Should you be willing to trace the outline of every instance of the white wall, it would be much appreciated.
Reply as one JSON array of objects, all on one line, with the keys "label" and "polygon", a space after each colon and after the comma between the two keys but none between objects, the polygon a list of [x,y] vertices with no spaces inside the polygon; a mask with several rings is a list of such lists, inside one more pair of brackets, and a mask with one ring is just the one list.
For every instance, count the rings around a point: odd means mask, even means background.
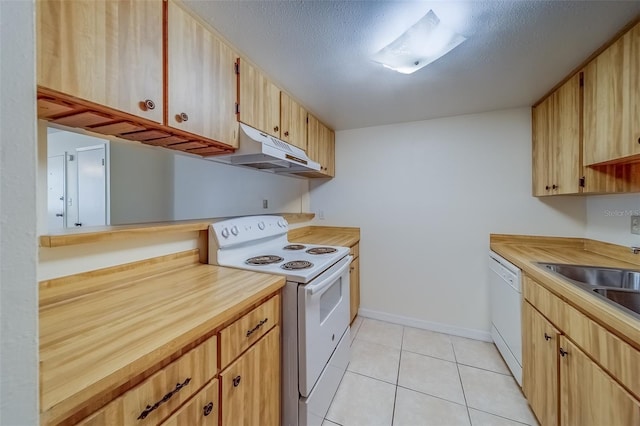
[{"label": "white wall", "polygon": [[171,221],[175,219],[174,208],[174,154],[165,150],[155,149],[138,144],[112,138],[110,145],[109,166],[110,200],[110,224],[114,225],[147,222]]},{"label": "white wall", "polygon": [[587,217],[587,222],[586,237],[591,239],[603,241],[626,246],[640,246],[640,235],[630,234],[631,216],[640,216],[640,194],[625,194],[618,195],[589,196],[586,201]]},{"label": "white wall", "polygon": [[326,220],[315,220],[320,225],[361,226],[361,308],[458,329],[450,332],[481,331],[464,333],[478,337],[485,336],[490,324],[486,264],[490,233],[507,233],[582,236],[585,230],[585,201],[578,197],[558,197],[538,199],[531,196],[531,129],[529,108],[523,108],[418,122],[336,132],[336,178],[329,182],[311,182],[311,208],[317,219],[322,210]]},{"label": "white wall", "polygon": [[[185,156],[175,156],[175,219],[222,217],[239,215],[262,214],[282,212],[287,213],[307,212],[309,208],[308,194],[309,180],[284,176],[212,162]],[[268,209],[263,208],[264,199],[268,200]]]},{"label": "white wall", "polygon": [[37,188],[35,86],[35,66],[34,1],[0,1],[0,254],[0,425],[38,425],[38,300],[36,280],[36,233],[37,221],[36,194]]}]

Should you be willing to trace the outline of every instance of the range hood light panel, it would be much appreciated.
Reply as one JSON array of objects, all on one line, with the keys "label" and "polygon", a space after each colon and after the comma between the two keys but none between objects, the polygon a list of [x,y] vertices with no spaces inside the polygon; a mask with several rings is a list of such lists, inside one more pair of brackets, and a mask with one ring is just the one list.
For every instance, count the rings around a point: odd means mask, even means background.
[{"label": "range hood light panel", "polygon": [[372,59],[385,67],[404,74],[410,74],[420,69],[441,57],[452,50],[467,39],[463,36],[442,25],[434,10],[430,11],[399,37],[374,55]]}]

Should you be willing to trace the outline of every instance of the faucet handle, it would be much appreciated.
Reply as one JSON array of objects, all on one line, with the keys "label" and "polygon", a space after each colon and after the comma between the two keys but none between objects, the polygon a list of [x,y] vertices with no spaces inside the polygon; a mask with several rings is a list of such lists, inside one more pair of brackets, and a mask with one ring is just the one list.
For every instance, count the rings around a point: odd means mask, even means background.
[{"label": "faucet handle", "polygon": [[640,252],[640,247],[635,246],[631,246],[633,247],[630,247],[632,253],[635,254],[639,254]]}]

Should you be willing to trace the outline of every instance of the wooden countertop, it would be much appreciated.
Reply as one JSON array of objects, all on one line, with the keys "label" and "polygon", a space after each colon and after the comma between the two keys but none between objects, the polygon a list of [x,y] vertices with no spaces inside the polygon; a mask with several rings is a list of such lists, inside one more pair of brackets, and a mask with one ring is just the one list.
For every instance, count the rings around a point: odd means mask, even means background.
[{"label": "wooden countertop", "polygon": [[353,227],[336,227],[314,226],[309,226],[289,231],[288,236],[290,242],[338,246],[350,247],[359,242],[360,238],[360,229]]},{"label": "wooden countertop", "polygon": [[[57,247],[89,243],[102,242],[132,238],[160,233],[191,232],[207,231],[209,224],[225,218],[212,218],[206,219],[134,224],[130,225],[109,226],[86,228],[75,228],[66,230],[63,232],[46,235],[41,235],[39,239],[41,247]],[[276,215],[282,216],[290,223],[300,223],[312,220],[316,214],[310,213],[278,213]]]},{"label": "wooden countertop", "polygon": [[[63,419],[91,398],[113,390],[190,344],[214,330],[284,286],[284,279],[278,276],[245,271],[198,263],[198,249],[187,252],[147,261],[40,282],[40,402],[44,420]],[[64,287],[72,287],[64,298]]]},{"label": "wooden countertop", "polygon": [[640,319],[618,309],[605,302],[589,291],[582,289],[538,266],[535,262],[562,263],[640,269],[640,255],[633,255],[628,248],[586,239],[573,238],[534,237],[502,235],[491,235],[491,249],[520,268],[527,275],[578,309],[627,342],[640,349]]}]

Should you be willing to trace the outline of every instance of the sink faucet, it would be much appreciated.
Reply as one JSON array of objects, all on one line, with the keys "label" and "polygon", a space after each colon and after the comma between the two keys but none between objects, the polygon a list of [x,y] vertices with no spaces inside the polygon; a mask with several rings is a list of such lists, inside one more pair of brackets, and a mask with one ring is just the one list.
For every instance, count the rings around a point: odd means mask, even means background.
[{"label": "sink faucet", "polygon": [[632,253],[635,254],[636,254],[640,253],[640,247],[634,246],[633,246],[630,248]]}]

